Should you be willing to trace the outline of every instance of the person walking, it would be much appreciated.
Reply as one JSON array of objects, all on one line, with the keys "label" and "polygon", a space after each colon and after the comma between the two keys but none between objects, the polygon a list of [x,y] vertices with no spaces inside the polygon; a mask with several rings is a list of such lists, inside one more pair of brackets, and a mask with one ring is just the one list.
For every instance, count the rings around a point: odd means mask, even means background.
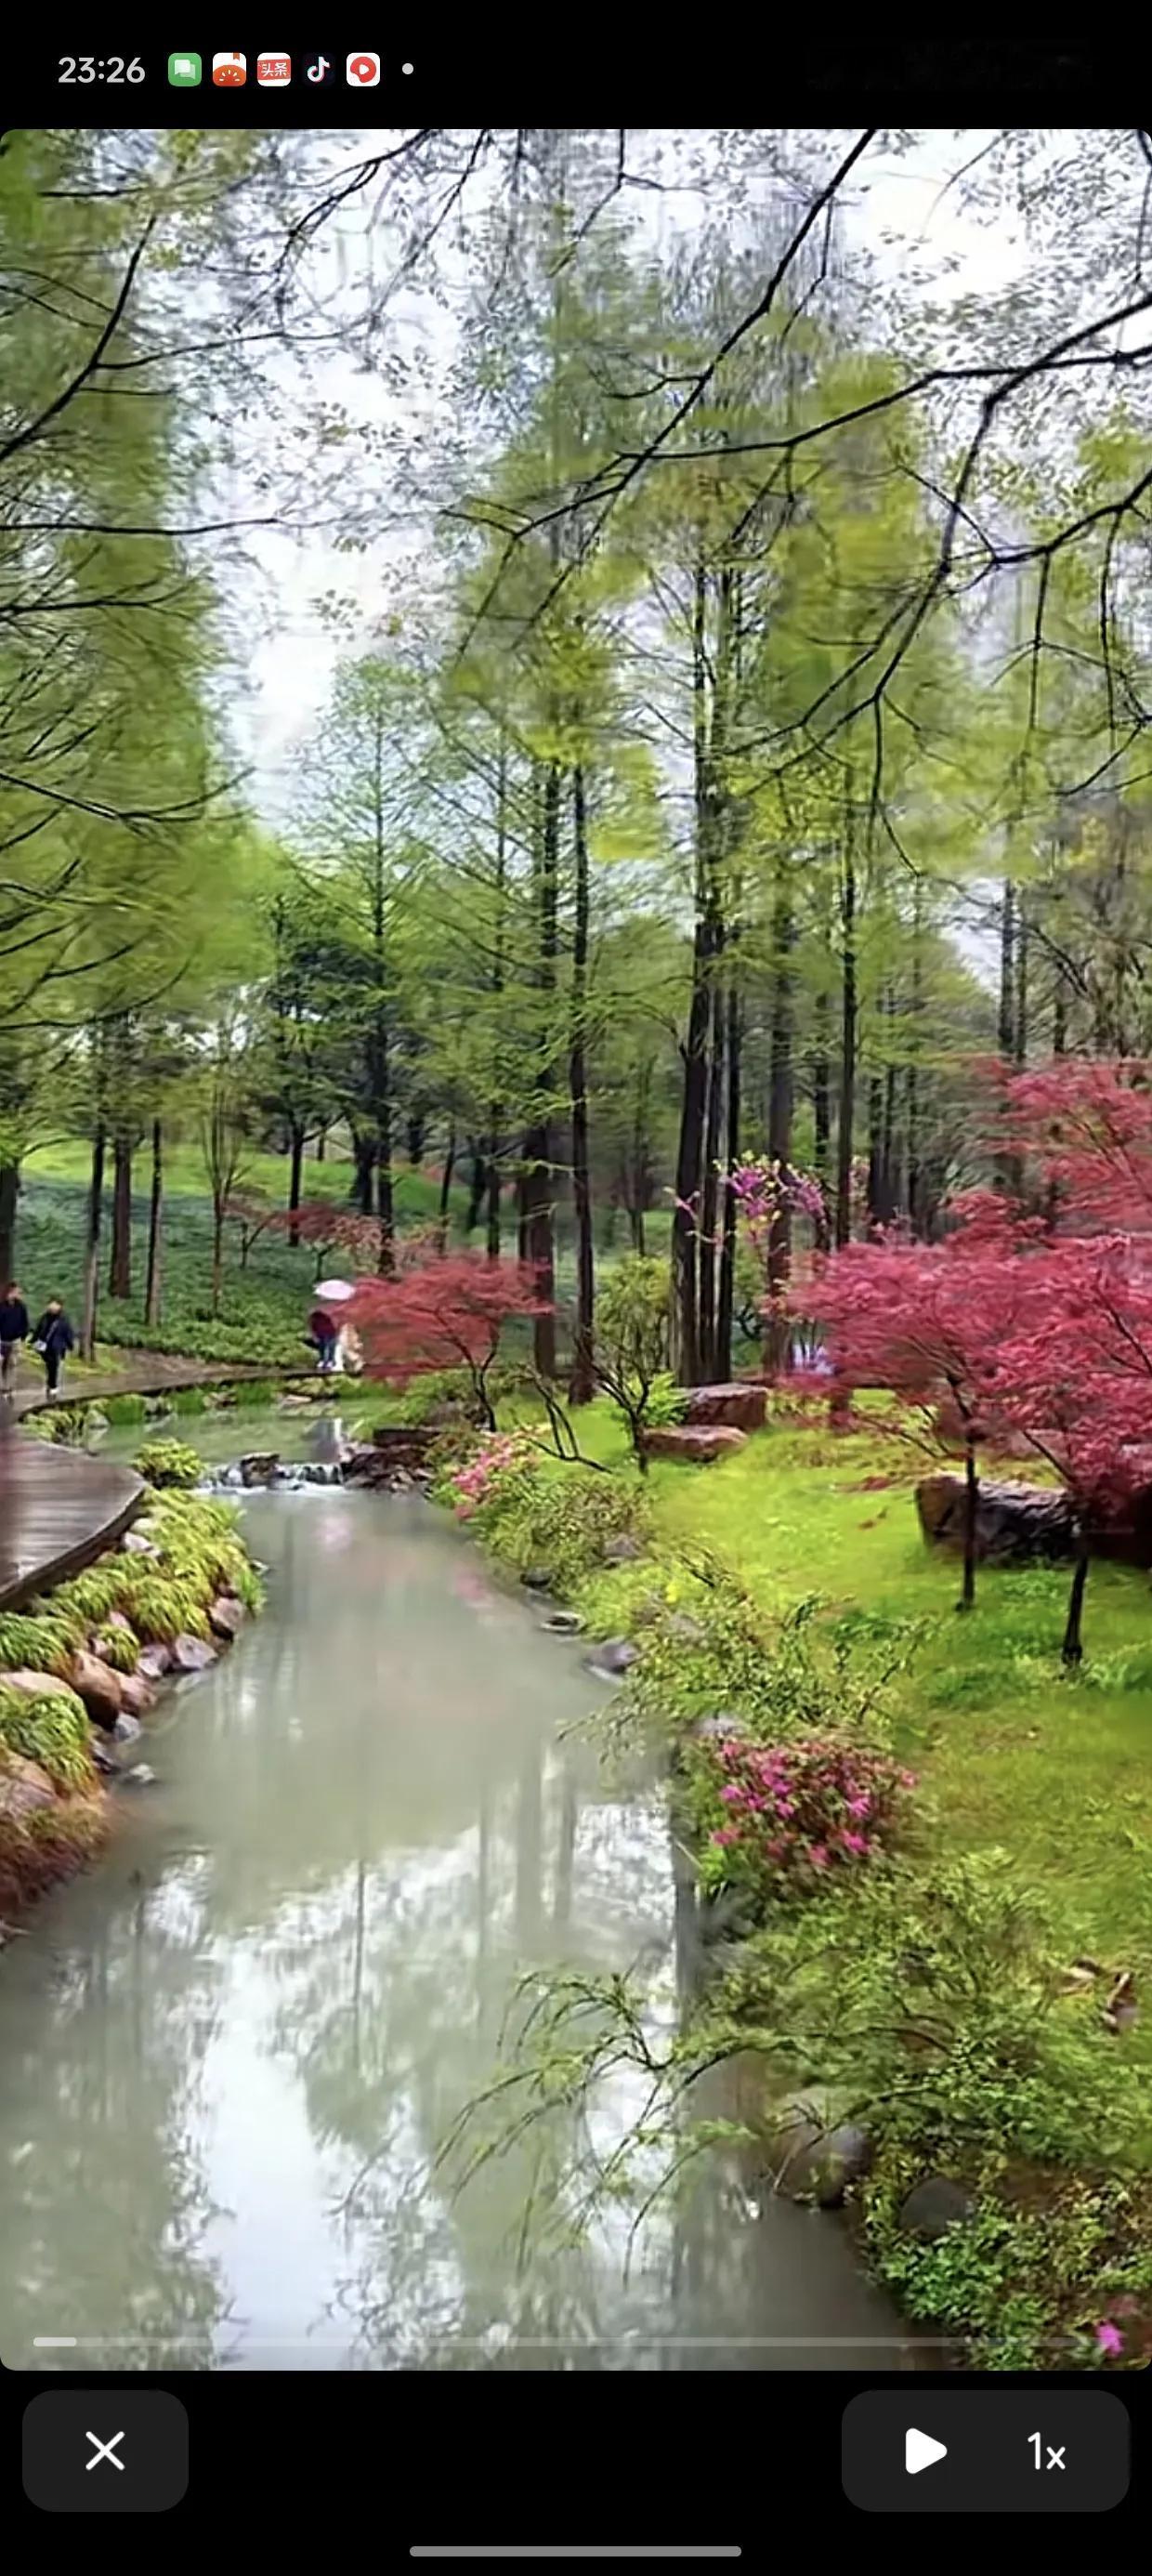
[{"label": "person walking", "polygon": [[35,1329],[32,1346],[43,1359],[46,1379],[46,1391],[49,1398],[54,1397],[58,1390],[60,1373],[64,1358],[75,1346],[75,1334],[60,1299],[50,1299]]},{"label": "person walking", "polygon": [[336,1323],[330,1313],[322,1307],[318,1306],[310,1313],[307,1340],[317,1349],[320,1372],[326,1374],[331,1371],[335,1358],[338,1335]]},{"label": "person walking", "polygon": [[18,1346],[29,1335],[29,1317],[19,1286],[14,1282],[6,1286],[0,1299],[0,1387],[6,1395],[14,1392]]}]

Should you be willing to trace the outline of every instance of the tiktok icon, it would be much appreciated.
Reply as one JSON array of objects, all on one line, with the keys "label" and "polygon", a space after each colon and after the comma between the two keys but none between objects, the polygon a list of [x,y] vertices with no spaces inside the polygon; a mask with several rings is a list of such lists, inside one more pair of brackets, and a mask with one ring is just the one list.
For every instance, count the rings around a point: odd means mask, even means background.
[{"label": "tiktok icon", "polygon": [[335,68],[333,60],[321,54],[305,57],[305,78],[313,86],[330,85],[335,81]]}]

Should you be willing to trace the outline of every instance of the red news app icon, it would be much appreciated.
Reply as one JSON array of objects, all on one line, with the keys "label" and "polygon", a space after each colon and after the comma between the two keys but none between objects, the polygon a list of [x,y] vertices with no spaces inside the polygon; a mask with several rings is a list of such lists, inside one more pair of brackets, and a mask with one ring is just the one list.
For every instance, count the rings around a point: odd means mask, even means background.
[{"label": "red news app icon", "polygon": [[264,53],[257,58],[257,80],[259,85],[272,86],[285,86],[291,83],[291,57],[285,53]]}]

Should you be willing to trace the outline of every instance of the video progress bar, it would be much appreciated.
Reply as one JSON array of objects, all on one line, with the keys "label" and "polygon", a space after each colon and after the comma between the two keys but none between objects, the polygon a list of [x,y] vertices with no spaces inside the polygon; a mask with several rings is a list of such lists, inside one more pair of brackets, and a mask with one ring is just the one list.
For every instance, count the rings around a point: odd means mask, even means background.
[{"label": "video progress bar", "polygon": [[739,2559],[743,2553],[739,2545],[559,2545],[536,2545],[480,2546],[411,2545],[409,2554],[412,2559],[563,2559],[586,2560],[613,2559]]}]

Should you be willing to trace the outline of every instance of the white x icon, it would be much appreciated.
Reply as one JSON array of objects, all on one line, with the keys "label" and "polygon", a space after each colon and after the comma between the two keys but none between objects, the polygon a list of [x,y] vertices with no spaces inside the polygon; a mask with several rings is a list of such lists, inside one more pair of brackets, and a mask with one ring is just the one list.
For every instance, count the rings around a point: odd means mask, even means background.
[{"label": "white x icon", "polygon": [[106,2460],[119,2471],[123,2471],[125,2464],[122,2459],[113,2456],[116,2447],[125,2437],[122,2428],[105,2443],[89,2430],[86,2437],[94,2447],[93,2455],[85,2465],[88,2472],[102,2461]]}]

